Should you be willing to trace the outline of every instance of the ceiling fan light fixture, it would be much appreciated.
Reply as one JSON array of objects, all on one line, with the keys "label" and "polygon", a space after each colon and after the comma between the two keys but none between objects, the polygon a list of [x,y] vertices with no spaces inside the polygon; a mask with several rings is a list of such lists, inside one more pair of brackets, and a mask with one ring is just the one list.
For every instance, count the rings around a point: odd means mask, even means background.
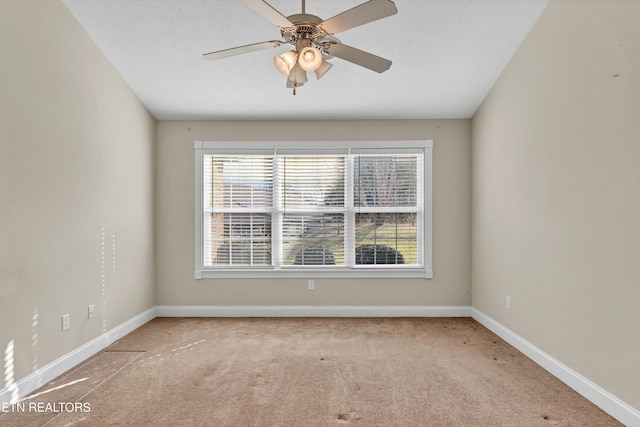
[{"label": "ceiling fan light fixture", "polygon": [[278,56],[274,56],[274,63],[276,67],[283,75],[288,76],[290,75],[291,71],[296,63],[297,59],[297,55],[295,51],[292,50],[290,51]]},{"label": "ceiling fan light fixture", "polygon": [[279,72],[285,75],[288,75],[289,71],[286,63],[284,59],[280,56],[274,56],[273,60],[275,65]]},{"label": "ceiling fan light fixture", "polygon": [[314,71],[318,69],[322,63],[323,59],[320,51],[313,47],[306,46],[302,49],[300,53],[298,58],[298,62],[302,68],[306,71]]},{"label": "ceiling fan light fixture", "polygon": [[298,88],[304,85],[304,83],[298,83],[295,85],[293,84],[295,83],[287,78],[286,83],[286,88],[290,89],[294,89],[294,88],[298,87]]},{"label": "ceiling fan light fixture", "polygon": [[294,65],[288,77],[290,79],[289,80],[293,81],[295,85],[300,85],[307,82],[308,80],[306,73],[306,72],[301,66],[299,62]]},{"label": "ceiling fan light fixture", "polygon": [[322,77],[323,77],[326,72],[334,65],[324,60],[322,60],[320,65],[315,71],[316,76],[318,80]]}]

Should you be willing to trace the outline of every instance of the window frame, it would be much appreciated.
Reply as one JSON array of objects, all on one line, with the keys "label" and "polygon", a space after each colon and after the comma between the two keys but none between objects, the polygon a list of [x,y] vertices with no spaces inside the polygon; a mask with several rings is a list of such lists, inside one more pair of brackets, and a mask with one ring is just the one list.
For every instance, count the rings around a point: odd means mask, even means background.
[{"label": "window frame", "polygon": [[[195,160],[195,279],[218,278],[398,278],[433,278],[432,261],[432,140],[345,141],[296,142],[292,141],[207,141],[195,140],[194,144]],[[422,198],[423,209],[422,214],[422,236],[418,236],[418,241],[422,243],[423,266],[384,265],[332,266],[284,266],[277,268],[273,266],[231,267],[222,267],[208,268],[204,266],[204,225],[205,217],[203,208],[204,198],[204,156],[209,154],[232,155],[255,155],[296,154],[321,155],[330,154],[353,154],[370,153],[374,151],[378,154],[400,154],[410,152],[423,154],[422,191],[418,196]]]}]

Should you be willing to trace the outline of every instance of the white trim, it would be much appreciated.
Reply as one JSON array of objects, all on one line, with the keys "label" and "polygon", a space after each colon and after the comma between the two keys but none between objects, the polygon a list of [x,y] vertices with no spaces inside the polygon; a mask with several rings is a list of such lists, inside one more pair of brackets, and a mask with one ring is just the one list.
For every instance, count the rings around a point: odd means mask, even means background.
[{"label": "white trim", "polygon": [[96,354],[120,338],[138,328],[156,317],[155,311],[154,307],[134,317],[105,333],[28,375],[12,385],[0,390],[0,403],[11,403],[12,395],[17,386],[18,392],[18,398],[22,398],[83,362],[92,356]]},{"label": "white trim", "polygon": [[422,232],[423,240],[423,252],[422,257],[424,265],[425,279],[433,279],[433,261],[432,252],[433,230],[433,184],[432,180],[433,172],[433,140],[427,140],[423,160],[423,187],[420,194],[423,198],[422,202],[423,228]]},{"label": "white trim", "polygon": [[203,256],[203,167],[203,156],[202,141],[194,141],[195,163],[195,196],[196,204],[194,228],[195,226],[195,235],[194,239],[195,249],[195,260],[194,279],[203,279],[202,271],[204,263]]},{"label": "white trim", "polygon": [[466,306],[156,306],[156,317],[470,317],[472,307]]},{"label": "white trim", "polygon": [[302,268],[298,266],[290,269],[288,266],[281,269],[255,267],[251,270],[243,269],[207,269],[195,273],[201,275],[195,279],[228,278],[253,278],[257,279],[274,278],[299,278],[308,279],[312,276],[319,278],[388,278],[392,279],[403,278],[423,278],[428,279],[433,278],[433,271],[422,268],[415,268],[402,266],[392,270],[386,269],[382,266],[378,268],[364,267],[357,266],[353,268],[345,268],[341,266],[330,266],[323,269],[314,268],[313,266],[306,268]]},{"label": "white trim", "polygon": [[564,383],[622,423],[629,426],[640,426],[640,412],[615,396],[562,363],[498,322],[473,307],[471,317],[500,337]]},{"label": "white trim", "polygon": [[217,151],[232,150],[236,152],[245,150],[249,152],[257,150],[269,151],[273,154],[275,150],[300,150],[302,146],[307,147],[314,151],[318,148],[322,150],[343,150],[346,146],[355,149],[364,149],[381,150],[388,149],[390,142],[403,149],[411,148],[420,149],[433,146],[433,140],[403,140],[389,139],[387,140],[365,140],[361,141],[345,140],[317,141],[304,141],[304,143],[297,141],[265,140],[263,141],[194,141],[194,148],[200,148],[205,150],[214,149]]}]

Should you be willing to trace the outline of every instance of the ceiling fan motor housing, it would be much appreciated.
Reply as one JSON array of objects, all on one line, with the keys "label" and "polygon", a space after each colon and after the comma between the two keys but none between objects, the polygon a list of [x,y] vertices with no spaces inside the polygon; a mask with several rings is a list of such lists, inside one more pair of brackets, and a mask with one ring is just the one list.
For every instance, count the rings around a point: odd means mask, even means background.
[{"label": "ceiling fan motor housing", "polygon": [[287,19],[292,22],[295,26],[281,29],[281,34],[284,39],[296,46],[296,51],[301,51],[303,47],[311,46],[321,51],[324,60],[333,58],[324,48],[324,44],[328,42],[333,44],[340,41],[334,37],[327,37],[328,35],[317,26],[324,21],[316,15],[304,14],[296,14],[288,16]]}]

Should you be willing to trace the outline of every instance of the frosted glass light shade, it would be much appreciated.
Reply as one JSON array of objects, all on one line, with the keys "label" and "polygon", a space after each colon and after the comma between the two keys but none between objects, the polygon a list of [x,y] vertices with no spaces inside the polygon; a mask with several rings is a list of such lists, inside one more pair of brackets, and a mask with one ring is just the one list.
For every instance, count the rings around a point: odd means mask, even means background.
[{"label": "frosted glass light shade", "polygon": [[301,66],[299,62],[294,65],[288,77],[291,81],[299,83],[297,84],[305,83],[308,81],[307,77],[306,72]]},{"label": "frosted glass light shade", "polygon": [[293,89],[294,87],[298,87],[298,88],[304,85],[304,83],[302,83],[298,82],[295,86],[293,81],[287,78],[286,83],[286,88]]},{"label": "frosted glass light shade", "polygon": [[316,49],[312,47],[307,46],[301,50],[298,60],[300,67],[306,71],[315,71],[321,64],[323,60],[320,52]]},{"label": "frosted glass light shade", "polygon": [[288,77],[297,60],[297,56],[295,51],[292,50],[290,51],[278,56],[274,56],[274,63],[276,68],[284,75]]},{"label": "frosted glass light shade", "polygon": [[318,80],[334,65],[324,60],[323,59],[320,65],[315,71],[316,76]]}]

